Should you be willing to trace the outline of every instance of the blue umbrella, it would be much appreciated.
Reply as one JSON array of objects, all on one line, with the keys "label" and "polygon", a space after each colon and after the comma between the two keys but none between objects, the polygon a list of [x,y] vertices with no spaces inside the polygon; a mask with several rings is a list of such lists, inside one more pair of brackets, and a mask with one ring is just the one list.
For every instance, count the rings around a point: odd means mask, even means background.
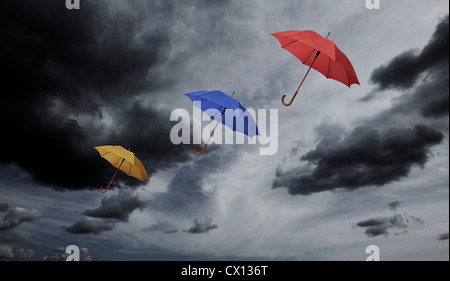
[{"label": "blue umbrella", "polygon": [[[246,114],[247,109],[241,105],[237,99],[233,98],[235,92],[231,97],[220,91],[199,91],[185,94],[185,95],[190,98],[195,106],[210,115],[213,120],[218,120],[216,125],[202,151],[198,154],[197,150],[198,146],[195,147],[195,152],[198,156],[203,154],[215,130],[220,122],[232,129],[234,131],[240,132],[252,138],[257,135],[259,135],[259,132],[256,123],[250,114]],[[238,117],[242,119],[244,126],[236,126]],[[228,114],[233,114],[233,122],[226,122],[229,118]],[[227,118],[223,118],[226,111],[227,113]],[[225,110],[230,109],[229,112]],[[209,110],[214,109],[216,110]]]}]

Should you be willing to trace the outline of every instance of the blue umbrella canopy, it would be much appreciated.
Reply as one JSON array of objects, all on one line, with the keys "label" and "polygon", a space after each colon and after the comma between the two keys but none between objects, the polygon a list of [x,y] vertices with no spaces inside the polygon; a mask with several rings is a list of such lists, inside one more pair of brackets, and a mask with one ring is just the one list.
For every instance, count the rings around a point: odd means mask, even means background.
[{"label": "blue umbrella canopy", "polygon": [[[192,100],[194,106],[199,108],[210,116],[213,120],[217,120],[234,131],[242,133],[252,138],[260,134],[255,121],[244,106],[242,106],[238,100],[220,91],[215,91],[200,91],[184,94]],[[237,122],[243,122],[244,126],[237,126]],[[231,117],[233,121],[231,123]],[[211,135],[214,133],[214,130]],[[207,144],[205,146],[206,149]]]}]

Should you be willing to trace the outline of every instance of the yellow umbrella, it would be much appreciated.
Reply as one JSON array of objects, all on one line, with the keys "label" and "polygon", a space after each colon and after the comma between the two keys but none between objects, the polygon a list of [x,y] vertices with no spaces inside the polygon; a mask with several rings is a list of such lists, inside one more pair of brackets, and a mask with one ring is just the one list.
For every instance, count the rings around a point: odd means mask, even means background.
[{"label": "yellow umbrella", "polygon": [[121,146],[114,146],[109,145],[103,146],[94,147],[100,154],[100,156],[104,158],[110,162],[113,166],[117,168],[115,173],[110,182],[105,190],[103,190],[103,185],[100,189],[102,193],[106,192],[114,179],[119,169],[126,173],[128,175],[136,178],[142,181],[149,179],[148,175],[143,165],[139,159],[135,156],[133,152],[125,149]]}]

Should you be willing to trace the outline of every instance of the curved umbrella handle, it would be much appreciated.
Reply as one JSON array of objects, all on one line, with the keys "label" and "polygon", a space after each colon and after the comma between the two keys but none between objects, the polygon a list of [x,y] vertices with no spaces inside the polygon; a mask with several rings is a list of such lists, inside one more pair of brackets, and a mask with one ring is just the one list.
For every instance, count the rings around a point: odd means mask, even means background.
[{"label": "curved umbrella handle", "polygon": [[103,186],[100,187],[101,194],[102,193],[106,193],[110,185],[109,183],[107,187],[104,191],[103,188]]},{"label": "curved umbrella handle", "polygon": [[195,154],[199,156],[203,154],[205,151],[208,144],[205,144],[205,145],[200,153],[198,152],[197,151],[198,145],[196,146],[194,150]]},{"label": "curved umbrella handle", "polygon": [[298,93],[298,92],[297,90],[289,103],[286,103],[285,101],[285,97],[286,99],[287,95],[283,95],[282,100],[283,105],[287,107],[292,105],[292,104]]}]

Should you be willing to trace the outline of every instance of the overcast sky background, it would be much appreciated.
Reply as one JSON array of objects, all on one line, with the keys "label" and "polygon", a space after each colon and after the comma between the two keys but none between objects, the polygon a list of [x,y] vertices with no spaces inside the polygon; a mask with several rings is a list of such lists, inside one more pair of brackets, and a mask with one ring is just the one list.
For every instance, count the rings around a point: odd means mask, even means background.
[{"label": "overcast sky background", "polygon": [[[0,260],[22,259],[41,260],[64,259],[63,247],[73,244],[83,248],[82,259],[124,260],[366,260],[366,246],[374,244],[380,247],[382,260],[448,260],[449,205],[448,2],[443,0],[422,1],[414,0],[381,1],[381,10],[367,10],[363,0],[322,1],[283,0],[279,1],[195,1],[81,1],[81,10],[67,10],[63,1],[1,1],[0,8],[0,60],[8,71],[3,76],[0,122],[6,147],[0,156]],[[170,111],[180,107],[192,112],[192,102],[182,94],[200,90],[220,90],[235,95],[246,108],[279,109],[279,150],[274,156],[259,156],[259,145],[210,145],[201,158],[193,154],[194,145],[173,145],[170,141]],[[288,30],[313,30],[323,35],[332,32],[330,37],[352,62],[361,84],[349,87],[311,71],[292,107],[284,108],[280,98],[285,94],[291,97],[308,67],[282,48],[271,33]],[[121,173],[116,179],[117,185],[103,195],[97,188],[106,184],[115,170],[92,147],[108,144],[130,147],[147,169],[151,181],[142,183]]]}]

